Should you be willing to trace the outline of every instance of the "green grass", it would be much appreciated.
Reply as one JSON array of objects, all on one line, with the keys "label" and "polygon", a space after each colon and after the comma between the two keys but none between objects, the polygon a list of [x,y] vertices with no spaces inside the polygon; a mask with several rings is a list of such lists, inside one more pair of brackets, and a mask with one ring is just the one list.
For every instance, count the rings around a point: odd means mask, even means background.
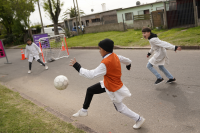
[{"label": "green grass", "polygon": [[[106,38],[109,38],[113,40],[115,44],[115,45],[122,46],[138,46],[140,47],[149,45],[149,43],[147,40],[143,39],[141,30],[128,29],[128,31],[124,32],[116,31],[112,31],[96,33],[84,34],[82,35],[69,38],[67,38],[67,43],[68,47],[83,46],[83,47],[90,46],[97,46],[99,42],[100,41]],[[158,36],[161,40],[166,41],[173,44],[173,45],[182,46],[200,46],[200,27],[193,27],[195,28],[190,28],[185,31],[181,31],[185,29],[183,28],[176,28],[168,30],[155,30],[157,29],[152,30],[152,32],[158,34]],[[23,47],[23,46],[24,45],[20,46]]]},{"label": "green grass", "polygon": [[[129,30],[125,32],[113,31],[98,33],[94,33],[86,34],[70,38],[67,39],[67,41],[68,47],[79,46],[97,46],[99,41],[105,39],[105,38],[109,38],[113,40],[115,43],[115,45],[124,46],[145,46],[149,45],[149,42],[147,40],[143,39],[142,35],[141,30],[137,30],[129,29]],[[200,46],[200,27],[193,27],[195,28],[190,28],[185,31],[181,31],[185,29],[183,28],[178,28],[167,30],[152,30],[152,32],[158,34],[158,36],[161,40],[166,41],[175,45],[182,46]]]},{"label": "green grass", "polygon": [[19,45],[18,48],[22,48],[23,49],[24,47],[25,49],[27,44],[22,44],[24,45]]},{"label": "green grass", "polygon": [[14,92],[5,87],[1,85],[0,86],[0,132],[5,133],[23,133],[48,133],[53,132],[58,133],[83,133],[84,131],[74,127],[72,124],[62,121],[58,118],[48,112],[47,113],[44,109],[37,106],[31,102],[23,98],[16,92]]}]

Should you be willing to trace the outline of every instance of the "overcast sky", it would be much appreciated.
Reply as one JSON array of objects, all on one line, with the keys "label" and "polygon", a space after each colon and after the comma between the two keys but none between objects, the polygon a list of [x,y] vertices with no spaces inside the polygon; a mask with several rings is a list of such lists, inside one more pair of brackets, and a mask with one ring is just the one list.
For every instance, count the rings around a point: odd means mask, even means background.
[{"label": "overcast sky", "polygon": [[[100,12],[102,11],[102,7],[101,5],[102,3],[106,3],[106,10],[109,10],[119,8],[124,8],[134,6],[136,5],[136,1],[138,0],[78,0],[78,4],[79,8],[83,10],[86,14],[97,13],[95,12]],[[36,23],[40,23],[40,18],[39,13],[38,6],[36,3],[35,8],[35,12],[32,13],[30,17],[31,23],[31,25],[34,25]],[[73,0],[60,0],[65,3],[64,4],[64,5],[61,10],[62,10],[60,16],[59,20],[62,21],[62,18],[63,12],[67,10],[68,8],[73,7]],[[44,11],[42,7],[42,1],[44,0],[40,0],[40,6],[43,22],[44,25],[47,25],[52,23],[52,21],[46,16]],[[156,2],[156,0],[139,0],[140,2],[145,4],[148,3]],[[91,13],[91,9],[94,9],[93,13],[92,11]]]}]

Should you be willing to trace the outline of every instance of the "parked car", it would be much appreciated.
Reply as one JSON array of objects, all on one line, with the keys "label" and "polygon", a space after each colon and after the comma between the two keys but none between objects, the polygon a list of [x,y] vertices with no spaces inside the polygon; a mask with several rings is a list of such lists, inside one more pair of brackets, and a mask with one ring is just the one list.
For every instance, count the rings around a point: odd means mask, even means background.
[{"label": "parked car", "polygon": [[[75,25],[72,29],[72,31],[77,31],[76,28],[76,27]],[[84,29],[84,25],[83,24],[81,29],[79,25],[78,28],[83,30]]]},{"label": "parked car", "polygon": [[[54,27],[46,27],[48,28],[44,28],[44,32],[48,34],[50,36],[54,36],[55,35],[54,32]],[[58,26],[58,30],[59,34],[65,34],[65,30],[62,28]]]}]

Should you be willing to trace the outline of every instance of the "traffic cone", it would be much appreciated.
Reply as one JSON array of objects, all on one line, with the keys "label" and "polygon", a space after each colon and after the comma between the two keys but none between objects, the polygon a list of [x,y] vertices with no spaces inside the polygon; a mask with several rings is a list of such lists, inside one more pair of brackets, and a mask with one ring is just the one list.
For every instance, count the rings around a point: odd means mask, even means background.
[{"label": "traffic cone", "polygon": [[25,60],[25,56],[23,50],[21,48],[21,53],[22,59],[20,60]]},{"label": "traffic cone", "polygon": [[64,45],[62,41],[62,50],[60,51],[65,51],[66,50]]}]

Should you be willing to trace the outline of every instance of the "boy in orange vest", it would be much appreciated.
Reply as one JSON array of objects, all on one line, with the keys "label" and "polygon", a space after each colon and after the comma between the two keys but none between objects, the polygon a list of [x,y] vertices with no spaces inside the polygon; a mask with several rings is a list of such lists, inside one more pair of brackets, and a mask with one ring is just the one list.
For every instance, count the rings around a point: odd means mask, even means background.
[{"label": "boy in orange vest", "polygon": [[94,94],[100,94],[106,92],[112,101],[117,111],[127,116],[135,121],[137,123],[132,128],[136,129],[140,128],[145,121],[145,119],[134,112],[127,107],[122,101],[125,97],[129,97],[132,95],[131,94],[127,87],[122,83],[121,78],[121,66],[120,62],[126,65],[126,67],[129,71],[131,68],[131,60],[122,56],[113,53],[114,43],[113,41],[109,39],[105,39],[105,40],[100,41],[98,45],[99,45],[100,53],[103,58],[100,65],[96,68],[92,70],[88,70],[81,67],[81,66],[78,62],[77,63],[75,58],[70,60],[70,66],[72,66],[78,71],[81,76],[91,79],[101,76],[104,76],[104,80],[88,88],[87,91],[85,98],[84,105],[83,103],[83,108],[73,115],[75,117],[80,117],[87,116],[88,114],[88,109],[92,100]]}]

